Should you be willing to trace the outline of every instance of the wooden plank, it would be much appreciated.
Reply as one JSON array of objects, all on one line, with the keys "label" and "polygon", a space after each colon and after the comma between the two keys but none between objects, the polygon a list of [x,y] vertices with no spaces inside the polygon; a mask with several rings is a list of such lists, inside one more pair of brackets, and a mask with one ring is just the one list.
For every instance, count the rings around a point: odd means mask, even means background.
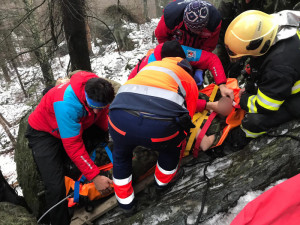
[{"label": "wooden plank", "polygon": [[[79,225],[88,224],[86,225],[92,224],[92,220],[93,221],[101,216],[118,205],[117,201],[115,197],[116,196],[113,196],[107,200],[103,203],[95,208],[92,212],[86,212],[84,208],[78,209],[80,210],[75,211],[74,215],[72,218],[71,225]],[[154,182],[154,176],[150,175],[143,180],[139,183],[134,186],[134,191],[136,195],[138,193]]]},{"label": "wooden plank", "polygon": [[[78,209],[80,210],[75,211],[74,215],[72,218],[71,225],[81,225],[85,224],[88,225],[92,225],[94,220],[98,218],[110,210],[118,206],[117,200],[116,200],[115,196],[113,196],[107,200],[100,205],[95,207],[95,209],[91,212],[86,212],[84,208]],[[135,194],[139,193],[149,185],[153,183],[154,183],[154,178],[153,174],[151,174],[143,180],[134,186],[134,190]],[[181,165],[183,165],[192,160],[192,156],[188,156],[181,159]]]}]

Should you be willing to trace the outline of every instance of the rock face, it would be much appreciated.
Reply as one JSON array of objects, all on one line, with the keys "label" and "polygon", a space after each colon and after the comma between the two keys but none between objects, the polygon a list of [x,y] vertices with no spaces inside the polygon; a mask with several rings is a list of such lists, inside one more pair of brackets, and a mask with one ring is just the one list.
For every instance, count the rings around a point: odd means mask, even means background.
[{"label": "rock face", "polygon": [[33,215],[29,214],[27,210],[24,207],[7,202],[0,202],[0,224],[11,225],[37,225],[37,222]]},{"label": "rock face", "polygon": [[[232,152],[224,157],[211,160],[208,155],[203,153],[199,157],[196,161],[200,162],[210,160],[206,170],[206,174],[209,179],[209,189],[205,195],[205,189],[207,185],[204,175],[204,170],[207,163],[199,163],[190,167],[185,167],[185,176],[171,190],[160,197],[154,194],[150,187],[142,193],[137,195],[138,205],[138,213],[129,218],[125,218],[118,208],[117,208],[98,219],[94,224],[183,224],[195,224],[201,207],[201,203],[205,197],[204,209],[198,224],[205,224],[206,221],[218,213],[225,212],[230,208],[236,205],[239,198],[249,191],[263,190],[272,183],[285,178],[289,178],[299,173],[300,169],[300,141],[286,136],[276,137],[264,136],[250,142],[248,146],[237,152]],[[282,125],[277,129],[276,134],[284,134],[300,137],[300,125],[299,121],[293,121]],[[230,152],[230,149],[225,149],[225,152]]]},{"label": "rock face", "polygon": [[17,141],[17,145],[15,151],[15,159],[18,177],[18,181],[22,189],[25,200],[35,216],[38,218],[45,209],[44,186],[41,180],[40,176],[38,172],[33,158],[31,149],[28,146],[28,142],[26,138],[25,139],[25,134],[27,126],[28,116],[30,115],[31,111],[23,117],[20,123],[19,127],[19,131]]}]

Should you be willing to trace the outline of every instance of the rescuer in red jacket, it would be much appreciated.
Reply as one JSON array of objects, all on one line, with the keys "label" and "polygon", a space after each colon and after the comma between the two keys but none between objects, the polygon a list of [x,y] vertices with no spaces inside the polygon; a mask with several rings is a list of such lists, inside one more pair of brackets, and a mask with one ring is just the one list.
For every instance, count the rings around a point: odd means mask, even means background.
[{"label": "rescuer in red jacket", "polygon": [[[165,43],[157,45],[155,49],[146,56],[142,58],[132,71],[128,77],[128,81],[129,80],[135,77],[137,73],[149,63],[162,60],[162,58],[167,57],[171,57],[180,56],[186,59],[190,64],[194,68],[193,77],[197,85],[198,85],[202,77],[202,70],[208,69],[212,74],[214,78],[216,84],[219,85],[220,91],[222,96],[226,96],[232,99],[234,98],[232,90],[226,87],[226,76],[222,65],[218,56],[212,53],[203,50],[197,49],[182,45],[181,46],[177,40],[173,40],[171,41],[166,41]],[[199,111],[203,111],[207,107],[207,103],[204,99],[200,100],[197,103]],[[214,111],[217,110],[223,109],[223,107],[214,108]],[[197,75],[199,71],[201,74]]]},{"label": "rescuer in red jacket", "polygon": [[175,40],[179,41],[181,45],[184,45],[203,50],[211,52],[215,49],[218,42],[220,30],[221,30],[221,16],[217,9],[210,3],[205,1],[198,0],[190,1],[181,0],[177,0],[168,4],[164,9],[163,14],[155,30],[155,35],[159,43],[163,43],[169,40]]},{"label": "rescuer in red jacket", "polygon": [[[82,135],[84,131],[93,126],[95,126],[104,133],[108,131],[108,117],[107,119],[108,107],[114,97],[114,91],[112,85],[107,81],[90,72],[81,71],[74,74],[71,78],[69,82],[58,85],[52,88],[45,94],[36,108],[31,114],[28,119],[28,126],[26,136],[29,142],[29,146],[32,150],[34,159],[37,165],[46,189],[46,200],[47,208],[51,207],[66,197],[66,193],[64,177],[67,171],[64,170],[64,162],[69,157],[87,179],[93,181],[97,190],[103,193],[111,190],[112,180],[104,176],[99,176],[99,169],[90,158],[83,141]],[[50,220],[52,225],[62,225],[70,223],[70,217],[68,213],[68,209],[67,202],[65,201],[50,211]]]}]

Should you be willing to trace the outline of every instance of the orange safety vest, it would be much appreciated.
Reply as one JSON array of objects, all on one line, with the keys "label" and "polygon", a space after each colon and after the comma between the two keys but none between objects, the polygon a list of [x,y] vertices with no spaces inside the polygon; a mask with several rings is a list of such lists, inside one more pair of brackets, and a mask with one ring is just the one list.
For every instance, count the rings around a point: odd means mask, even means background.
[{"label": "orange safety vest", "polygon": [[176,64],[183,60],[178,57],[169,58],[165,58],[160,61],[156,61],[149,64],[142,69],[139,73],[139,75],[129,80],[120,88],[118,93],[125,92],[132,92],[141,94],[154,96],[172,101],[178,104],[185,109],[185,104],[188,110],[191,117],[194,115],[196,108],[196,102],[198,98],[198,89],[196,84],[192,76],[181,67]]}]

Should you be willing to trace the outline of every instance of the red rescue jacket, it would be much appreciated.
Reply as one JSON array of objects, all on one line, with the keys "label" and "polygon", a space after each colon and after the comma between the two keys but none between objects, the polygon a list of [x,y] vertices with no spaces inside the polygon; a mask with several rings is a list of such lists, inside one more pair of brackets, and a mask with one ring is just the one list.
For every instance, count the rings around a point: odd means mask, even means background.
[{"label": "red rescue jacket", "polygon": [[90,79],[98,76],[89,72],[82,71],[75,74],[71,77],[70,82],[53,87],[41,100],[37,107],[29,117],[28,122],[31,127],[37,130],[47,132],[57,138],[61,139],[65,150],[68,155],[78,168],[86,177],[89,181],[99,174],[99,170],[92,160],[90,158],[85,148],[82,138],[82,132],[93,124],[95,124],[105,131],[108,129],[108,107],[104,109],[97,114],[94,113],[92,109],[87,106],[84,89],[86,82]]}]

